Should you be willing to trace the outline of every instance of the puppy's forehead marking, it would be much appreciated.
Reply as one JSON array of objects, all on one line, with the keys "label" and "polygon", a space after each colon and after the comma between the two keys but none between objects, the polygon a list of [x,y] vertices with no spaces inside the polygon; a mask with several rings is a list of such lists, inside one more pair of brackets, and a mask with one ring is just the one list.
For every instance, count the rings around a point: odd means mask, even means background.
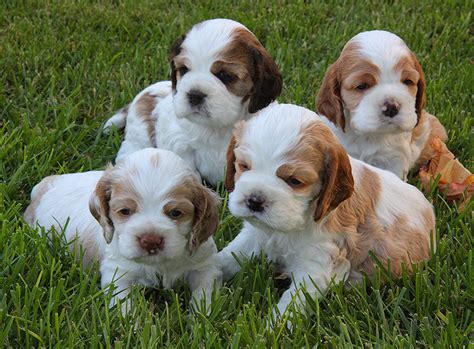
[{"label": "puppy's forehead marking", "polygon": [[300,139],[301,131],[301,127],[306,124],[319,120],[316,114],[304,108],[291,105],[280,104],[264,109],[260,115],[248,121],[242,135],[242,138],[240,143],[241,147],[249,153],[253,159],[253,168],[264,167],[269,166],[277,168],[288,160],[287,155],[289,150],[294,149],[297,145]]},{"label": "puppy's forehead marking", "polygon": [[354,44],[358,46],[360,54],[374,63],[382,72],[382,76],[393,73],[396,66],[403,57],[409,56],[411,52],[403,40],[393,33],[377,30],[360,33],[351,39],[346,45],[344,49],[349,48]]},{"label": "puppy's forehead marking", "polygon": [[194,26],[187,35],[182,45],[181,55],[187,56],[191,64],[206,63],[208,66],[228,44],[231,41],[234,30],[238,29],[249,30],[241,24],[232,20],[220,19],[216,19],[212,20],[206,21]]}]

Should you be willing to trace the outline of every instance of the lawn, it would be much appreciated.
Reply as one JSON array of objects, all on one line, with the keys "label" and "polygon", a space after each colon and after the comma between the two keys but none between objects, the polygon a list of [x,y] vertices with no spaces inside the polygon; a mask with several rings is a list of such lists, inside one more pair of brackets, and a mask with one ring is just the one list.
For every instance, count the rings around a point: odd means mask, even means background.
[{"label": "lawn", "polygon": [[[33,185],[46,175],[101,169],[114,158],[121,141],[120,133],[101,134],[101,125],[115,110],[127,103],[149,83],[168,78],[167,50],[171,43],[195,22],[214,17],[228,17],[242,22],[255,33],[277,61],[284,79],[284,90],[279,101],[297,103],[314,110],[314,99],[328,65],[335,60],[346,41],[360,31],[379,28],[392,31],[401,36],[418,56],[427,77],[427,110],[438,117],[450,133],[449,147],[469,169],[474,170],[472,107],[473,103],[474,49],[472,33],[472,3],[468,1],[353,1],[278,2],[182,1],[177,3],[166,1],[105,1],[95,5],[89,2],[3,1],[0,5],[0,288],[0,345],[15,347],[220,347],[372,346],[377,347],[468,347],[474,344],[474,302],[473,201],[462,214],[435,190],[428,196],[435,203],[438,231],[438,248],[431,261],[423,265],[410,277],[391,279],[380,269],[378,276],[350,289],[335,284],[323,298],[309,302],[308,309],[294,320],[293,333],[281,325],[269,332],[264,324],[267,314],[281,292],[272,276],[272,266],[262,258],[244,262],[242,271],[222,289],[209,316],[188,313],[189,291],[184,284],[174,292],[136,287],[132,294],[136,307],[133,315],[124,318],[117,309],[107,309],[110,292],[100,291],[98,266],[84,270],[58,238],[49,243],[42,233],[28,228],[22,219]],[[240,223],[223,208],[221,224],[215,238],[220,249],[238,233]],[[412,176],[410,182],[419,186],[417,178]]]}]

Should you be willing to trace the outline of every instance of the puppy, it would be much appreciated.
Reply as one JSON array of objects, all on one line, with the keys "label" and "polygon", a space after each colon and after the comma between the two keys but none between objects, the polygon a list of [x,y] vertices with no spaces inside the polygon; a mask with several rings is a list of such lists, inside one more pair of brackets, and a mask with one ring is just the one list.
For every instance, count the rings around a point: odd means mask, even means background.
[{"label": "puppy", "polygon": [[364,161],[374,166],[391,171],[406,181],[409,169],[419,166],[427,162],[427,141],[436,135],[445,141],[447,137],[446,131],[437,118],[424,111],[425,103],[425,78],[421,67],[414,54],[400,38],[389,32],[376,30],[361,33],[352,38],[345,46],[338,60],[328,68],[316,101],[318,111],[351,156]]},{"label": "puppy", "polygon": [[169,288],[182,276],[189,284],[195,300],[199,303],[202,298],[209,304],[214,282],[220,283],[221,272],[217,264],[217,251],[212,236],[218,225],[218,200],[215,194],[201,184],[197,175],[176,155],[169,151],[148,148],[125,157],[114,167],[109,167],[104,171],[95,171],[46,177],[33,188],[30,204],[25,213],[25,219],[33,228],[37,224],[46,228],[54,227],[58,231],[64,230],[65,236],[74,251],[84,250],[84,263],[88,264],[95,260],[100,261],[101,284],[103,288],[114,282],[117,291],[111,302],[111,306],[128,294],[132,284],[155,285],[159,283],[157,275],[161,276],[164,288]]},{"label": "puppy", "polygon": [[302,107],[281,104],[266,108],[259,116],[237,125],[227,152],[227,173],[225,184],[230,193],[229,207],[232,214],[245,220],[243,229],[233,241],[219,254],[225,278],[229,278],[237,272],[240,267],[233,255],[246,257],[264,251],[269,259],[282,267],[292,278],[291,286],[283,294],[277,306],[281,315],[294,297],[297,305],[304,302],[304,296],[297,292],[300,286],[304,286],[309,294],[316,295],[326,290],[331,281],[349,280],[354,281],[360,280],[362,273],[373,274],[374,262],[369,255],[370,250],[396,277],[402,273],[404,263],[409,271],[412,263],[430,258],[430,242],[435,240],[435,219],[432,206],[418,189],[402,181],[390,172],[373,167],[348,156],[331,131],[316,114]]},{"label": "puppy", "polygon": [[237,121],[247,119],[277,98],[282,88],[282,80],[278,68],[272,58],[254,35],[240,23],[225,19],[213,19],[195,25],[172,46],[170,54],[171,81],[160,82],[148,87],[137,96],[129,106],[121,110],[106,123],[105,128],[115,124],[120,128],[126,124],[125,137],[117,156],[117,160],[134,151],[146,147],[156,147],[171,150],[178,154],[191,166],[196,169],[207,182],[214,185],[223,179],[225,164],[225,150],[230,139],[233,127]]}]

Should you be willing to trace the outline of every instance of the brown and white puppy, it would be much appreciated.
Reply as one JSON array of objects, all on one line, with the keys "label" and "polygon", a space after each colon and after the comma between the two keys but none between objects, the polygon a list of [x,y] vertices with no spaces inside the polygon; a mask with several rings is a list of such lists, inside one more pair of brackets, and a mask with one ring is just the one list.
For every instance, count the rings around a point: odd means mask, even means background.
[{"label": "brown and white puppy", "polygon": [[223,179],[225,164],[225,150],[230,139],[233,127],[237,121],[247,119],[276,99],[282,91],[282,80],[278,68],[272,58],[251,31],[241,24],[227,19],[212,19],[195,25],[173,45],[170,55],[171,73],[171,81],[160,82],[148,87],[135,97],[134,101],[126,108],[120,111],[106,123],[106,128],[114,124],[122,127],[126,118],[125,138],[117,155],[117,159],[136,150],[146,147],[156,147],[170,150],[178,154],[192,167],[196,169],[207,182],[214,185]]},{"label": "brown and white puppy", "polygon": [[438,135],[444,142],[447,138],[446,131],[437,118],[425,112],[425,78],[421,67],[415,55],[399,37],[389,32],[376,30],[359,33],[346,44],[338,60],[328,68],[322,85],[316,99],[317,109],[331,128],[350,155],[377,167],[388,170],[405,180],[410,169],[426,162],[425,148],[431,138]]},{"label": "brown and white puppy", "polygon": [[325,291],[332,280],[359,281],[363,272],[372,275],[375,263],[369,255],[369,250],[396,276],[401,274],[404,263],[410,271],[412,263],[430,258],[430,241],[435,241],[435,219],[432,206],[417,188],[402,181],[389,171],[382,170],[350,157],[329,129],[314,112],[298,106],[281,104],[268,107],[255,118],[238,124],[228,150],[226,186],[231,193],[229,197],[229,209],[233,215],[245,219],[243,229],[233,241],[219,253],[225,278],[229,278],[241,268],[233,255],[247,257],[264,251],[269,259],[283,267],[283,271],[292,276],[292,285],[282,296],[278,304],[278,311],[282,314],[293,299],[297,304],[304,303],[304,296],[298,290],[303,286],[313,297]]},{"label": "brown and white puppy", "polygon": [[[46,177],[33,188],[31,202],[25,213],[25,219],[33,228],[38,224],[48,229],[53,226],[58,232],[63,231],[67,241],[79,257],[79,249],[84,249],[84,264],[100,261],[101,283],[103,288],[114,282],[117,292],[111,302],[111,306],[127,295],[132,284],[158,285],[160,275],[164,288],[170,288],[178,278],[184,277],[189,284],[196,302],[204,298],[210,302],[214,282],[220,283],[221,271],[217,264],[217,251],[212,236],[218,225],[218,200],[216,195],[202,185],[197,175],[177,156],[169,151],[149,148],[133,153],[105,171],[94,171]],[[124,306],[131,305],[125,301]]]}]

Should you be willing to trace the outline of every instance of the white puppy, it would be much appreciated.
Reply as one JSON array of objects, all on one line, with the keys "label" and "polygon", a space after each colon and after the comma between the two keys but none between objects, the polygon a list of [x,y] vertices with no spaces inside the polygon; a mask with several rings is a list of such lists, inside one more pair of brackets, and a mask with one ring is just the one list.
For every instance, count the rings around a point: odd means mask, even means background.
[{"label": "white puppy", "polygon": [[276,105],[265,109],[259,116],[237,125],[227,153],[228,159],[226,186],[231,192],[229,199],[229,207],[232,214],[245,220],[244,227],[237,237],[220,253],[225,278],[229,278],[241,268],[234,257],[249,256],[264,251],[269,259],[281,266],[292,278],[292,285],[282,296],[278,304],[279,313],[283,313],[295,296],[296,304],[304,302],[304,296],[296,293],[302,284],[313,297],[325,291],[332,280],[360,280],[362,273],[373,274],[374,263],[369,254],[369,250],[396,275],[401,275],[403,263],[410,271],[411,263],[430,258],[430,239],[434,241],[435,219],[432,206],[418,189],[402,181],[390,172],[379,169],[349,157],[330,130],[315,113],[304,108],[292,105]]},{"label": "white puppy", "polygon": [[429,159],[427,141],[436,135],[444,141],[448,138],[446,132],[436,117],[425,112],[425,78],[421,67],[414,54],[400,38],[389,32],[376,30],[361,33],[352,38],[345,46],[338,60],[329,67],[316,100],[317,110],[331,128],[350,155],[377,167],[391,171],[405,181],[410,168],[424,164]]},{"label": "white puppy", "polygon": [[184,277],[189,284],[196,302],[205,297],[206,303],[210,301],[214,282],[220,283],[221,271],[217,264],[217,251],[212,236],[218,225],[218,197],[200,183],[198,176],[176,155],[169,151],[156,149],[144,149],[126,157],[114,167],[110,167],[105,171],[94,171],[46,177],[33,188],[30,205],[25,212],[25,219],[33,228],[37,224],[46,228],[54,227],[58,231],[64,230],[66,239],[77,253],[81,247],[84,251],[84,263],[100,260],[101,284],[103,288],[114,282],[117,292],[112,301],[111,306],[128,294],[132,284],[159,285],[158,275],[162,277],[162,286],[170,288],[178,278]]},{"label": "white puppy", "polygon": [[191,166],[197,170],[206,181],[213,185],[223,179],[225,164],[225,150],[231,136],[233,127],[237,121],[247,119],[259,110],[267,106],[280,94],[282,87],[282,80],[277,66],[269,54],[254,35],[243,25],[234,21],[225,19],[213,19],[195,25],[173,45],[170,55],[171,73],[171,82],[167,81],[156,83],[138,94],[130,105],[121,110],[106,123],[105,128],[114,124],[122,128],[126,123],[125,136],[116,160],[134,151],[146,147],[156,147],[171,150],[178,154]]}]

